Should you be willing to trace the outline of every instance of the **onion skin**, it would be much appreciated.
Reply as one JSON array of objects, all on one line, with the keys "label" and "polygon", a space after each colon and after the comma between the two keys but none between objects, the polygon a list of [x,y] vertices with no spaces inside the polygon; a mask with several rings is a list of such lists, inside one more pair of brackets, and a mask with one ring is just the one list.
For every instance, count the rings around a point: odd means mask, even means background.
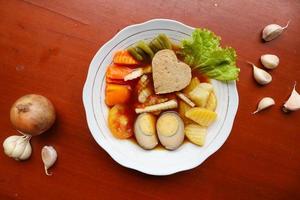
[{"label": "onion skin", "polygon": [[19,131],[25,134],[35,136],[40,134],[44,132],[50,128],[54,124],[56,116],[55,115],[55,109],[52,103],[45,97],[40,95],[34,94],[30,94],[24,96],[20,98],[15,102],[11,108],[10,113],[10,119],[13,126]]}]

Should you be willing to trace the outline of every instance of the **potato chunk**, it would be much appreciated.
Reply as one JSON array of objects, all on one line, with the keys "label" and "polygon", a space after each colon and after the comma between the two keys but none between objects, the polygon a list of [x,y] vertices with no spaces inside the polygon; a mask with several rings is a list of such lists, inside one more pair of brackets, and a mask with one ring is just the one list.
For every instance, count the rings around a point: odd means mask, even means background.
[{"label": "potato chunk", "polygon": [[213,122],[216,120],[217,116],[218,115],[214,112],[210,110],[204,108],[196,107],[197,108],[192,108],[185,113],[185,115],[187,118],[192,120],[200,125],[208,127],[206,126],[208,126]]},{"label": "potato chunk", "polygon": [[188,139],[188,140],[197,145],[202,146],[204,145],[206,136],[207,130],[206,128],[196,124],[190,124],[186,126],[184,130],[185,134]]},{"label": "potato chunk", "polygon": [[209,96],[210,94],[210,92],[203,88],[198,85],[197,87],[192,90],[189,94],[190,99],[198,106],[201,107],[205,107]]},{"label": "potato chunk", "polygon": [[189,93],[190,92],[197,87],[200,83],[199,79],[197,77],[193,77],[190,82],[189,84],[183,91],[187,96]]},{"label": "potato chunk", "polygon": [[217,104],[217,100],[216,96],[214,92],[211,92],[206,104],[205,108],[212,111],[215,111]]}]

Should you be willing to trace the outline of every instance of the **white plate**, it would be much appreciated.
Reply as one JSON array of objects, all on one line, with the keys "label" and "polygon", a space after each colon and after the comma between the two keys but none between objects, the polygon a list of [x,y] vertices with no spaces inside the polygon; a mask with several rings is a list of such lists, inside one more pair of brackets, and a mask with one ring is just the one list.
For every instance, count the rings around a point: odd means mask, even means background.
[{"label": "white plate", "polygon": [[83,100],[89,128],[95,140],[114,160],[123,166],[134,169],[147,174],[156,175],[167,175],[197,167],[207,158],[221,147],[229,135],[234,121],[238,106],[238,95],[235,82],[228,83],[224,83],[217,81],[212,81],[218,101],[218,105],[216,111],[219,114],[217,120],[209,127],[206,142],[204,146],[200,147],[188,142],[184,143],[181,147],[174,151],[160,150],[145,150],[128,140],[123,140],[115,139],[110,132],[107,125],[107,121],[108,109],[104,102],[105,82],[105,74],[107,67],[112,61],[113,53],[117,50],[124,49],[140,40],[150,40],[158,34],[163,32],[167,35],[174,41],[179,41],[190,36],[194,28],[188,26],[176,21],[164,19],[154,19],[144,23],[128,26],[115,35],[111,40],[101,47],[94,57],[90,65],[83,91]]}]

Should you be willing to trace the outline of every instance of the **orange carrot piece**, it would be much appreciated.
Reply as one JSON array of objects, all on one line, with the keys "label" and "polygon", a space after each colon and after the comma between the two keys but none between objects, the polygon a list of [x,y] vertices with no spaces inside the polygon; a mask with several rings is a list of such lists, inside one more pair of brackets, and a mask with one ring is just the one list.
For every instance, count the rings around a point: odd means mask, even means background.
[{"label": "orange carrot piece", "polygon": [[107,70],[106,72],[106,76],[111,79],[119,79],[123,80],[125,76],[133,71],[133,69],[126,67],[122,66],[110,65]]},{"label": "orange carrot piece", "polygon": [[132,57],[130,53],[126,50],[120,50],[122,51],[117,51],[114,56],[113,61],[115,64],[128,65],[135,65],[140,63]]},{"label": "orange carrot piece", "polygon": [[126,103],[129,100],[131,92],[131,87],[128,85],[109,84],[108,84],[106,85],[105,102],[108,106],[113,106],[113,105]]}]

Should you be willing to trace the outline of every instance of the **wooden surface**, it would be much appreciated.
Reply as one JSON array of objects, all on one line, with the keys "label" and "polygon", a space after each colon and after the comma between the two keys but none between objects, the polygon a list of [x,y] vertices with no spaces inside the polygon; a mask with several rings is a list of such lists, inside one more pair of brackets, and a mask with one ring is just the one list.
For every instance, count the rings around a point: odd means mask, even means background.
[{"label": "wooden surface", "polygon": [[[56,106],[58,118],[54,127],[45,134],[32,139],[33,154],[30,159],[24,162],[18,162],[5,156],[1,149],[0,158],[0,199],[132,199],[136,197],[140,199],[222,199],[300,199],[300,125],[300,111],[286,115],[279,109],[290,93],[295,80],[299,82],[297,88],[300,92],[300,2],[296,0],[270,0],[266,1],[214,0],[158,1],[118,0],[114,1],[94,0],[28,0],[24,1],[10,0],[0,0],[0,143],[8,136],[16,133],[9,121],[9,108],[17,98],[27,93],[37,93],[47,96]],[[97,50],[119,30],[130,24],[143,22],[153,18],[165,18],[174,19],[192,26],[209,28],[222,37],[223,44],[233,46],[238,52],[238,64],[241,69],[240,80],[238,84],[240,103],[233,129],[230,136],[222,148],[213,155],[200,166],[192,170],[165,177],[153,177],[122,167],[112,160],[107,153],[98,146],[92,137],[87,126],[82,100],[82,90],[90,62]],[[269,86],[259,87],[253,80],[250,66],[246,64],[247,59],[259,65],[259,56],[265,53],[275,53],[281,58],[280,66],[272,72],[273,81]],[[39,151],[43,145],[53,145],[58,150],[59,160],[52,169],[53,177],[45,177]],[[286,24],[287,20],[291,20],[290,26],[281,37],[269,43],[261,43],[260,36],[262,28],[270,23]],[[264,96],[272,96],[277,104],[270,109],[254,116],[250,113],[255,110],[257,101]]]}]

